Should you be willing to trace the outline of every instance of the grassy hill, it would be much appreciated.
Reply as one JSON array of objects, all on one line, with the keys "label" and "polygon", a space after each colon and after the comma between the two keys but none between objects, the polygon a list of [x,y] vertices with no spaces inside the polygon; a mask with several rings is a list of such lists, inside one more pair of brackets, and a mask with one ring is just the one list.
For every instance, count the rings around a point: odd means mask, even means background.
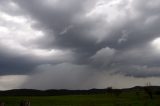
[{"label": "grassy hill", "polygon": [[[112,88],[105,89],[101,89],[81,90],[47,90],[43,91],[39,90],[35,90],[29,89],[31,90],[25,89],[14,90],[2,91],[0,93],[0,101],[1,101],[5,102],[6,106],[19,106],[20,101],[23,100],[28,100],[31,102],[31,106],[160,106],[160,87],[156,86],[153,86],[149,87],[136,87],[128,89],[120,89],[122,90],[116,89],[110,89]],[[147,93],[146,88],[150,91],[151,91],[153,98],[150,97],[149,93]]]}]

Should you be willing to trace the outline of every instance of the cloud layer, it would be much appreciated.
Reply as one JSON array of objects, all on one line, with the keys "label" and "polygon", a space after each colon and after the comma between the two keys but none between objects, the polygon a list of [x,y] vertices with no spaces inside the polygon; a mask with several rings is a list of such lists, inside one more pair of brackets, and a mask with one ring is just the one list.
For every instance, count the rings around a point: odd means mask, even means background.
[{"label": "cloud layer", "polygon": [[[118,84],[120,88],[138,84],[139,85],[143,84],[146,80],[154,83],[159,79],[160,73],[160,56],[160,29],[159,31],[160,24],[160,4],[158,0],[112,0],[68,0],[1,0],[0,2],[0,59],[0,76],[13,75],[18,75],[17,76],[25,75],[30,78],[20,87],[26,87],[43,89],[54,88],[81,89],[97,87],[104,87],[109,85],[114,86],[114,83],[118,77],[123,81],[129,79],[135,83],[123,85]],[[54,86],[49,86],[52,81]],[[41,82],[45,82],[42,85]]]}]

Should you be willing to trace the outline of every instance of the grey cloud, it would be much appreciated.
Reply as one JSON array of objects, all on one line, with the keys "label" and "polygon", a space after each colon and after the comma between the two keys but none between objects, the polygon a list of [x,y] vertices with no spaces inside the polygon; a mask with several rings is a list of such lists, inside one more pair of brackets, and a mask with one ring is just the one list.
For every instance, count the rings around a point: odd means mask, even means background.
[{"label": "grey cloud", "polygon": [[[154,48],[151,43],[155,39],[160,37],[160,32],[159,28],[160,16],[159,12],[160,10],[159,1],[157,0],[149,1],[151,0],[120,0],[115,3],[115,2],[109,0],[105,2],[99,2],[99,0],[90,1],[88,0],[56,0],[58,1],[49,0],[45,1],[41,0],[12,0],[20,8],[11,12],[10,7],[4,8],[4,6],[0,6],[1,10],[10,14],[16,14],[21,13],[22,16],[29,17],[29,19],[34,21],[31,26],[32,29],[42,31],[46,35],[32,42],[34,47],[38,49],[48,50],[49,51],[53,49],[59,50],[65,54],[63,55],[51,56],[42,58],[31,55],[22,55],[22,57],[15,55],[16,51],[10,54],[9,51],[5,51],[6,48],[0,47],[0,50],[4,50],[4,54],[0,56],[2,58],[0,66],[2,70],[0,73],[4,75],[4,69],[6,74],[18,74],[17,70],[22,70],[20,74],[28,74],[32,72],[37,72],[31,78],[25,85],[29,85],[29,82],[35,78],[42,80],[40,76],[49,76],[51,73],[55,78],[50,77],[45,81],[50,83],[50,80],[54,80],[55,85],[51,86],[46,83],[46,88],[43,88],[40,84],[34,85],[36,83],[40,83],[36,81],[29,86],[39,87],[45,89],[48,87],[63,88],[79,88],[88,88],[89,86],[98,85],[98,83],[95,79],[99,78],[104,71],[106,76],[111,75],[107,73],[112,73],[112,75],[123,74],[121,77],[127,77],[131,76],[140,78],[143,77],[159,77],[160,75],[158,70],[160,66],[159,62],[160,60],[159,55],[159,51]],[[1,1],[4,5],[9,6],[7,1]],[[89,80],[83,87],[84,80]],[[42,72],[36,70],[48,70]],[[62,78],[62,81],[60,85],[58,83]],[[28,45],[29,43],[24,42],[24,45]],[[12,69],[6,67],[8,66],[13,67]],[[70,83],[70,85],[66,85],[65,83]],[[13,61],[10,57],[14,57]],[[73,79],[77,79],[75,81],[72,82]],[[88,84],[90,81],[93,84]],[[78,86],[79,83],[83,86]],[[30,71],[26,71],[22,68],[28,70]],[[99,10],[97,9],[102,9],[103,11]],[[77,76],[77,78],[71,76]],[[49,66],[45,64],[50,64]],[[77,70],[79,71],[72,71]]]},{"label": "grey cloud", "polygon": [[3,11],[10,14],[11,15],[16,16],[14,15],[19,15],[23,14],[23,12],[18,5],[11,0],[1,0],[0,3],[0,10],[4,10]]},{"label": "grey cloud", "polygon": [[1,51],[0,52],[0,67],[1,67],[0,71],[0,75],[22,75],[27,74],[27,75],[32,73],[34,70],[34,68],[38,66],[38,65],[50,63],[50,64],[54,65],[65,62],[73,62],[74,60],[74,55],[73,53],[68,51],[67,53],[67,51],[64,53],[58,52],[58,54],[51,56],[46,57],[46,56],[43,57],[34,55],[32,54],[25,54],[17,53],[17,51],[11,50],[13,49],[9,50],[4,49],[6,48],[0,47]]},{"label": "grey cloud", "polygon": [[[92,60],[89,59],[92,57],[96,57],[94,61],[97,61],[97,63],[100,67],[105,66],[106,70],[110,70],[110,68],[107,69],[109,63],[114,65],[119,63],[124,64],[131,64],[150,65],[157,56],[151,55],[151,51],[148,50],[148,42],[149,42],[159,36],[159,30],[157,29],[159,24],[155,24],[154,21],[159,22],[157,17],[156,20],[152,19],[157,13],[148,14],[147,10],[154,11],[156,7],[155,8],[150,6],[150,1],[145,2],[141,1],[121,1],[124,7],[117,7],[127,15],[124,17],[119,16],[116,18],[122,18],[122,21],[114,21],[118,24],[112,25],[105,21],[106,17],[98,17],[94,19],[90,19],[85,17],[86,12],[85,9],[90,12],[91,8],[86,8],[84,4],[89,2],[87,1],[84,2],[80,1],[71,1],[73,0],[63,2],[59,1],[55,4],[51,4],[52,6],[50,7],[46,4],[42,4],[43,1],[39,0],[30,1],[19,0],[21,1],[16,1],[23,9],[27,11],[30,16],[37,20],[40,26],[44,27],[52,31],[48,33],[46,29],[47,36],[46,39],[46,44],[49,38],[55,39],[48,44],[47,43],[46,48],[58,48],[66,50],[69,49],[75,52],[76,64],[85,64],[92,65]],[[105,52],[104,54],[106,62],[101,59],[101,56],[97,57],[97,53],[101,51],[104,47],[114,48],[117,54],[113,56],[106,56],[107,54]],[[94,38],[94,36],[101,36],[105,39],[99,40]],[[106,64],[107,60],[111,60],[110,62]],[[152,20],[149,24],[147,20]],[[42,46],[46,45],[45,44],[44,40]],[[130,6],[130,9],[127,9],[127,6]],[[142,47],[138,50],[137,47]],[[71,29],[67,27],[72,26]],[[113,8],[117,8],[114,5]],[[141,49],[145,47],[147,49]],[[97,30],[103,28],[99,31]],[[144,55],[147,51],[148,53]],[[130,17],[127,16],[130,14]],[[65,31],[65,33],[61,32]],[[137,59],[141,58],[141,60]],[[98,33],[94,32],[97,31]]]},{"label": "grey cloud", "polygon": [[43,89],[52,88],[58,89],[62,88],[69,89],[83,89],[95,85],[89,84],[89,82],[88,81],[93,74],[94,74],[94,69],[93,71],[89,71],[91,70],[88,66],[82,65],[77,65],[66,63],[62,63],[64,64],[52,65],[48,64],[39,66],[36,68],[35,74],[34,74],[30,76],[30,80],[25,83],[24,84],[22,87],[31,88],[29,87],[39,89],[39,88]]},{"label": "grey cloud", "polygon": [[[159,85],[159,78],[157,77],[141,78],[142,76],[138,78],[133,77],[121,74],[114,74],[106,72],[107,71],[100,72],[96,70],[92,70],[87,66],[81,65],[77,65],[65,63],[57,65],[49,65],[49,64],[38,66],[36,70],[35,74],[31,75],[28,81],[27,81],[20,87],[39,89],[46,89],[50,88],[57,89],[84,89],[99,88],[103,88],[110,87],[110,86],[114,88],[127,88],[141,85],[142,86],[146,86],[144,85],[148,82],[151,82],[152,85]],[[145,66],[141,67],[137,66],[134,66],[137,68],[144,69],[147,67]]]},{"label": "grey cloud", "polygon": [[[90,58],[93,57],[103,48],[108,47],[115,49],[118,53],[116,55],[109,64],[114,64],[114,62],[119,62],[123,64],[143,64],[150,65],[151,59],[155,56],[150,56],[150,52],[147,47],[149,42],[155,38],[159,37],[158,23],[154,25],[154,21],[158,22],[159,18],[157,18],[150,23],[147,23],[147,19],[148,20],[155,15],[159,15],[155,12],[155,13],[148,14],[148,10],[152,11],[157,10],[157,7],[150,6],[150,1],[145,2],[141,1],[121,1],[124,6],[120,8],[126,15],[122,16],[117,16],[117,18],[123,18],[122,22],[118,21],[114,21],[118,23],[112,26],[109,22],[105,22],[105,17],[102,18],[98,17],[94,19],[87,18],[85,17],[86,13],[85,9],[91,10],[91,8],[86,8],[85,5],[87,3],[93,3],[88,1],[83,2],[81,1],[71,1],[73,0],[63,2],[59,1],[55,4],[50,4],[53,6],[45,6],[48,4],[42,4],[43,1],[39,0],[29,1],[19,0],[21,1],[15,1],[35,19],[40,23],[40,25],[44,26],[54,33],[49,33],[55,40],[46,46],[52,48],[69,49],[75,52],[77,61],[76,63],[86,64],[90,64]],[[96,36],[100,36],[104,33],[104,39],[99,42],[98,43],[98,39],[94,39],[94,33],[89,33],[96,30],[97,26],[101,27],[97,29],[103,29],[98,32]],[[68,26],[72,26],[73,27],[68,29],[62,35],[62,33]],[[99,65],[106,65],[105,62],[100,62]],[[140,56],[142,60],[138,61],[137,60]],[[110,57],[111,56],[106,57],[106,62]],[[151,57],[147,61],[145,57]],[[96,57],[97,61],[102,59]],[[146,51],[149,54],[143,55]],[[136,51],[138,47],[142,47],[137,51]],[[126,6],[130,6],[129,10]],[[119,57],[123,57],[123,59],[119,59]],[[48,38],[46,36],[46,43]],[[122,41],[124,43],[118,43]],[[112,6],[116,9],[117,7]],[[107,30],[109,27],[110,31]],[[130,14],[130,17],[127,16]],[[147,49],[140,49],[145,48]]]},{"label": "grey cloud", "polygon": [[126,67],[125,70],[129,72],[127,72],[126,76],[127,75],[130,76],[134,75],[138,77],[148,77],[146,76],[155,77],[159,77],[160,74],[159,67],[154,67],[142,66],[138,66],[134,65],[136,66],[129,66],[130,68],[127,69]]},{"label": "grey cloud", "polygon": [[107,68],[105,67],[108,66],[112,63],[112,62],[114,59],[115,53],[116,55],[116,50],[106,47],[107,48],[104,48],[100,50],[93,56],[90,58],[93,60],[93,64],[97,66],[98,68],[98,66],[103,67]]}]

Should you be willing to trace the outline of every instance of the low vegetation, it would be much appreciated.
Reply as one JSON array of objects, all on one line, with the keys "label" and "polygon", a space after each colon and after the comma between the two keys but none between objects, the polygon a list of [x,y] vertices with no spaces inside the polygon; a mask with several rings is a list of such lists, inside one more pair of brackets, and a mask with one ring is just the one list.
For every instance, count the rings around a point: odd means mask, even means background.
[{"label": "low vegetation", "polygon": [[[135,88],[128,89],[118,90],[110,88],[103,90],[102,90],[99,91],[95,89],[90,91],[80,92],[83,94],[81,94],[77,92],[77,95],[74,91],[74,96],[71,92],[71,95],[68,93],[64,95],[63,94],[54,96],[49,96],[45,95],[39,96],[34,95],[30,96],[16,96],[15,93],[11,96],[8,95],[4,96],[0,96],[0,101],[1,101],[5,102],[5,106],[19,106],[19,105],[22,100],[26,100],[30,101],[31,106],[160,106],[160,96],[158,92],[160,92],[160,87],[149,87],[149,89],[147,87],[147,91],[146,92],[146,87],[133,87]],[[152,97],[151,98],[149,91],[152,91],[151,93]],[[70,92],[72,91],[67,91]]]}]

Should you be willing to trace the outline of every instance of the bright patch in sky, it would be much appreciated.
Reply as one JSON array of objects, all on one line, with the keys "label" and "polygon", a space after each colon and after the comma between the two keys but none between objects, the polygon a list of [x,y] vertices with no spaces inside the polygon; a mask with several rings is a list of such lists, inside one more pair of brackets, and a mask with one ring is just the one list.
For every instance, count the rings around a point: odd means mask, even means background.
[{"label": "bright patch in sky", "polygon": [[122,12],[119,8],[120,4],[121,6],[121,1],[123,0],[115,0],[109,1],[99,0],[95,6],[90,12],[85,15],[88,17],[97,17],[101,16],[102,18],[102,16],[106,17],[106,21],[109,22],[111,22],[117,19],[117,18],[122,16],[126,14],[123,14],[124,9]]},{"label": "bright patch in sky", "polygon": [[13,16],[6,13],[4,13],[0,11],[0,20],[1,18],[0,26],[0,44],[5,47],[9,49],[9,50],[18,51],[19,54],[29,54],[39,56],[48,56],[52,55],[56,53],[56,50],[46,50],[38,48],[35,48],[36,43],[34,43],[34,41],[45,36],[43,32],[38,30],[33,29],[31,26],[34,21],[26,17],[18,16]]},{"label": "bright patch in sky", "polygon": [[14,89],[18,87],[22,84],[27,80],[28,76],[22,75],[8,75],[6,76],[0,76],[0,90]]},{"label": "bright patch in sky", "polygon": [[17,23],[21,24],[22,23],[26,23],[27,21],[27,19],[23,17],[19,16],[12,16],[8,14],[1,12],[0,15],[1,13],[0,17],[5,21]]},{"label": "bright patch in sky", "polygon": [[160,52],[160,38],[155,38],[157,39],[153,40],[152,44],[155,49],[159,52]]},{"label": "bright patch in sky", "polygon": [[31,51],[33,52],[33,53],[38,56],[50,56],[63,54],[61,51],[55,50],[54,49],[50,50],[36,49],[35,49]]}]

